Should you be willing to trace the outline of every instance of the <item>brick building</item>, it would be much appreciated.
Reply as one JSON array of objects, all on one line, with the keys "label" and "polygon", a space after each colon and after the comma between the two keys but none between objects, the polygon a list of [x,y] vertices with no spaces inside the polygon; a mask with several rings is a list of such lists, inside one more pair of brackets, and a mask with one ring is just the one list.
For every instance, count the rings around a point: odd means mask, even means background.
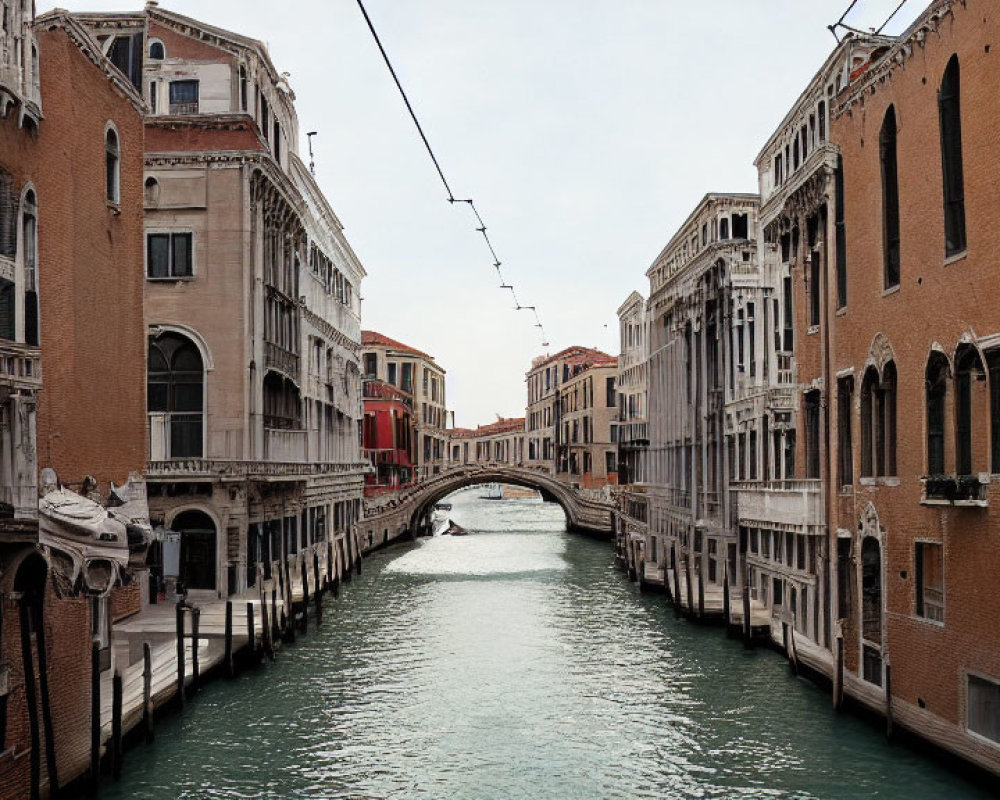
[{"label": "brick building", "polygon": [[412,486],[416,483],[416,452],[414,446],[413,395],[385,381],[367,375],[363,381],[364,417],[362,432],[362,453],[369,460],[373,471],[366,477],[365,496],[370,497]]},{"label": "brick building", "polygon": [[141,201],[145,216],[144,305],[148,351],[149,496],[155,520],[181,534],[178,575],[165,574],[172,559],[160,558],[159,579],[222,597],[242,591],[271,574],[272,565],[308,556],[314,548],[334,549],[341,561],[354,557],[353,522],[358,518],[366,465],[361,459],[360,285],[365,273],[342,232],[342,226],[298,154],[298,126],[293,93],[286,76],[277,71],[263,43],[150,5],[142,13],[77,14],[115,65],[146,99],[144,181]]},{"label": "brick building", "polygon": [[0,70],[0,193],[0,343],[3,447],[0,468],[3,508],[0,521],[0,796],[14,799],[48,791],[79,776],[89,765],[92,641],[102,650],[100,669],[111,669],[110,620],[139,609],[141,575],[128,570],[127,547],[99,555],[59,535],[47,510],[40,515],[38,471],[52,467],[68,496],[104,516],[112,485],[129,485],[137,515],[148,516],[140,475],[146,464],[142,284],[142,98],[103,55],[99,44],[73,19],[58,11],[31,20],[31,4],[5,4],[2,51],[10,56]]},{"label": "brick building", "polygon": [[826,239],[846,245],[823,271],[818,336],[802,308],[797,315],[798,338],[816,337],[820,352],[801,356],[799,383],[815,375],[828,416],[815,423],[800,418],[800,437],[813,424],[829,496],[828,518],[836,613],[843,656],[843,691],[934,742],[996,773],[1000,770],[1000,599],[991,589],[1000,573],[1000,551],[992,537],[998,530],[1000,455],[1000,314],[990,299],[997,289],[1000,234],[993,220],[997,176],[995,44],[1000,28],[993,2],[936,0],[902,36],[872,51],[836,96],[829,136],[840,148],[843,170],[843,213],[835,212]]}]

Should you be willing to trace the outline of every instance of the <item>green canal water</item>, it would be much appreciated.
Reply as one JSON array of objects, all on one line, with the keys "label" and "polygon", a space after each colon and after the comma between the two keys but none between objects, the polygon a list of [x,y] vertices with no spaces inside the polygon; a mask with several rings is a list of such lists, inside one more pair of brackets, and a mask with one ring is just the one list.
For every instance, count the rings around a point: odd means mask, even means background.
[{"label": "green canal water", "polygon": [[887,798],[963,800],[990,796],[951,772],[901,746],[888,746],[879,731],[852,716],[832,713],[828,695],[790,674],[782,657],[763,649],[748,653],[720,632],[675,620],[660,595],[643,595],[613,566],[610,545],[567,533],[560,508],[537,501],[488,502],[475,490],[454,496],[451,517],[471,531],[467,538],[438,537],[373,555],[337,601],[327,597],[322,627],[278,651],[277,662],[207,686],[185,711],[158,724],[156,743],[129,750],[121,783],[104,785],[100,800],[160,798],[420,798],[452,800],[659,798]]}]

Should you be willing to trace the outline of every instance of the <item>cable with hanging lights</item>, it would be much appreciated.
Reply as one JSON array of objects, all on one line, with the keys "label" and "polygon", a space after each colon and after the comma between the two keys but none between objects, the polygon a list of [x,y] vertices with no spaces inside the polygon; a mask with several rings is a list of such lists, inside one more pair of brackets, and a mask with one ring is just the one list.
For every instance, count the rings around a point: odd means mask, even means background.
[{"label": "cable with hanging lights", "polygon": [[449,204],[462,203],[467,204],[472,211],[479,225],[474,229],[481,234],[493,260],[492,264],[500,281],[499,288],[510,291],[514,304],[514,311],[531,311],[534,318],[534,327],[539,329],[543,347],[549,346],[539,314],[534,305],[522,305],[518,298],[514,285],[505,281],[501,267],[501,262],[487,233],[487,226],[471,198],[463,199],[455,197],[436,156],[394,69],[362,1],[356,0],[369,29],[402,98],[442,183],[447,191],[447,200]]}]

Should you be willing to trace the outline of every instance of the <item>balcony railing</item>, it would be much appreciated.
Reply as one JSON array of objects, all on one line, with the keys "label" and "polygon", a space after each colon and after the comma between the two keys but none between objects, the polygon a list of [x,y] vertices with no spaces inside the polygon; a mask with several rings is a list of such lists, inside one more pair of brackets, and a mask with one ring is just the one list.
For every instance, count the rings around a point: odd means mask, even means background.
[{"label": "balcony railing", "polygon": [[390,384],[374,379],[365,379],[363,383],[363,395],[364,399],[382,400],[400,402],[408,408],[412,409],[413,405],[413,400],[411,396],[403,392]]},{"label": "balcony railing", "polygon": [[184,115],[199,114],[199,102],[190,102],[188,103],[170,103],[169,111],[171,115]]},{"label": "balcony railing", "polygon": [[265,342],[265,366],[274,368],[282,372],[286,375],[297,380],[299,375],[299,356],[271,342]]},{"label": "balcony railing", "polygon": [[738,516],[741,524],[776,523],[803,528],[814,528],[823,524],[824,517],[821,499],[821,481],[817,479],[792,479],[784,480],[734,482],[731,487],[737,494]]},{"label": "balcony railing", "polygon": [[200,458],[203,451],[203,415],[199,413],[193,414],[174,414],[162,412],[150,412],[149,416],[149,452],[151,461],[160,461],[181,458]]},{"label": "balcony railing", "polygon": [[4,385],[19,389],[38,389],[42,386],[40,359],[40,351],[38,347],[7,341],[0,341],[0,385]]},{"label": "balcony railing", "polygon": [[939,475],[921,478],[922,488],[921,505],[951,505],[961,507],[988,507],[989,474],[953,476]]},{"label": "balcony railing", "polygon": [[264,456],[266,460],[280,462],[306,462],[307,444],[307,430],[297,430],[264,428]]}]

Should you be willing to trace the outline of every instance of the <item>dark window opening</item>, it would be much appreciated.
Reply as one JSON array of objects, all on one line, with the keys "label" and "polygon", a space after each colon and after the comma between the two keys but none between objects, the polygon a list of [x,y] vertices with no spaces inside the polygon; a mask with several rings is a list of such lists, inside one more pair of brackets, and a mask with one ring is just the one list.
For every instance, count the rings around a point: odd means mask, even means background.
[{"label": "dark window opening", "polygon": [[915,551],[916,612],[918,616],[940,622],[944,622],[943,548],[940,544],[924,542],[915,542]]},{"label": "dark window opening", "polygon": [[844,187],[844,175],[842,157],[838,155],[837,165],[834,176],[835,180],[835,235],[837,282],[837,303],[839,309],[847,306],[847,268],[845,208]]},{"label": "dark window opening", "polygon": [[152,233],[147,235],[147,277],[152,278],[180,278],[192,276],[193,235],[189,233]]},{"label": "dark window opening", "polygon": [[817,389],[807,393],[804,398],[806,478],[820,478],[820,393]]},{"label": "dark window opening", "polygon": [[732,214],[732,235],[734,239],[748,239],[749,223],[749,218],[748,214]]},{"label": "dark window opening", "polygon": [[149,48],[149,58],[152,60],[161,60],[165,59],[165,49],[163,43],[159,41],[151,41]]},{"label": "dark window opening", "polygon": [[108,202],[117,204],[120,200],[119,186],[120,176],[120,148],[118,135],[113,129],[109,129],[106,134],[105,144],[106,154],[106,198]]},{"label": "dark window opening", "polygon": [[725,240],[729,239],[729,221],[728,217],[725,217],[720,220],[719,225],[719,235],[721,240]]},{"label": "dark window opening", "polygon": [[199,104],[200,86],[198,80],[180,80],[169,83],[169,93],[170,113],[182,115],[199,113]]},{"label": "dark window opening", "polygon": [[948,361],[943,354],[934,352],[928,362],[926,373],[927,454],[927,474],[933,476],[945,474],[945,416],[947,385],[949,373]]},{"label": "dark window opening", "polygon": [[938,96],[942,164],[945,242],[946,258],[966,250],[966,233],[964,199],[964,181],[962,155],[960,96],[960,70],[957,56],[952,56],[944,73]]},{"label": "dark window opening", "polygon": [[144,44],[144,37],[141,32],[131,35],[124,35],[115,37],[107,54],[113,65],[119,69],[134,86],[141,93]]},{"label": "dark window opening", "polygon": [[853,453],[851,419],[852,413],[854,382],[853,377],[846,377],[838,380],[838,443],[839,481],[841,486],[847,486],[853,484]]},{"label": "dark window opening", "polygon": [[900,222],[897,165],[897,127],[894,107],[890,106],[885,115],[879,137],[880,147],[883,222],[884,288],[888,289],[900,285]]}]

